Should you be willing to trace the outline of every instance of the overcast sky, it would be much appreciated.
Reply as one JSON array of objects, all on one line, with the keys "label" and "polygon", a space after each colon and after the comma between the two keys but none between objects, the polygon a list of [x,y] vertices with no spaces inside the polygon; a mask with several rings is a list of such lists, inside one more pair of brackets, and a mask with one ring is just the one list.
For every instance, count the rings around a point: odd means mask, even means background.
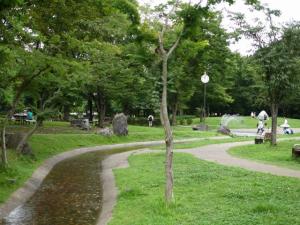
[{"label": "overcast sky", "polygon": [[[260,0],[260,2],[264,4],[268,4],[270,8],[274,9],[278,9],[280,10],[282,14],[278,20],[279,23],[283,23],[290,22],[294,20],[296,20],[300,21],[300,0]],[[243,40],[239,43],[231,46],[231,49],[235,51],[235,50],[238,51],[244,55],[249,54],[249,52],[252,48],[250,42],[246,41],[247,40]],[[237,3],[232,6],[228,7],[230,6],[223,4],[222,6],[217,7],[220,8],[226,7],[229,10],[237,12],[241,12],[247,15],[251,14],[250,13],[246,6],[245,7],[242,0],[237,0]],[[138,0],[138,1],[141,5],[144,4],[156,5],[160,3],[166,2],[168,0]],[[224,27],[227,28],[231,25],[229,21],[225,19],[224,23]],[[193,2],[197,2],[197,0],[192,0]]]}]

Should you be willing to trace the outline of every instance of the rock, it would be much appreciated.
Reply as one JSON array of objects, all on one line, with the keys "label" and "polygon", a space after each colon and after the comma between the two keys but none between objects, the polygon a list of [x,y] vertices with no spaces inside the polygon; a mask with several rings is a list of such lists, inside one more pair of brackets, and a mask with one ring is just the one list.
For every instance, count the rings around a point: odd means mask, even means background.
[{"label": "rock", "polygon": [[116,135],[120,136],[124,136],[128,135],[128,130],[127,117],[122,113],[118,114],[116,114],[112,122],[113,128],[113,133]]},{"label": "rock", "polygon": [[[23,133],[7,133],[6,136],[6,145],[8,149],[16,149],[19,143],[23,138],[25,134]],[[28,143],[26,143],[23,148],[21,152],[22,154],[27,155],[33,155],[32,150]]]},{"label": "rock", "polygon": [[230,129],[228,127],[221,125],[217,132],[225,135],[232,135]]},{"label": "rock", "polygon": [[101,129],[97,130],[96,134],[102,135],[105,136],[112,136],[113,135],[113,131],[109,128],[108,127]]},{"label": "rock", "polygon": [[208,129],[208,125],[204,124],[200,124],[200,125],[193,126],[192,129],[194,130],[203,131],[207,131]]}]

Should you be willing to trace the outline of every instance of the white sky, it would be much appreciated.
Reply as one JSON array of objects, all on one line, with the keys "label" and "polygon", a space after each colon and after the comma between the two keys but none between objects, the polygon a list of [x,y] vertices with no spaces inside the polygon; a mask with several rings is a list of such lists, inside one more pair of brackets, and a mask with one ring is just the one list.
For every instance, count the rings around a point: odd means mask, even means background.
[{"label": "white sky", "polygon": [[[263,4],[268,4],[270,8],[280,10],[282,14],[278,20],[279,23],[283,23],[290,22],[294,20],[296,20],[300,21],[300,0],[261,0],[259,1]],[[233,51],[237,51],[244,55],[249,54],[249,50],[250,52],[252,48],[250,42],[242,39],[239,43],[230,46]],[[251,14],[247,8],[243,3],[245,1],[241,0],[237,0],[237,2],[233,5],[229,7],[227,4],[222,4],[222,6],[217,7],[220,8],[225,7],[231,11],[237,12],[241,12],[247,15]],[[167,0],[138,0],[138,1],[141,5],[145,4],[156,5],[160,3],[167,2]],[[230,24],[229,20],[224,19],[224,24],[222,25],[226,28],[229,28]],[[193,2],[197,2],[197,0],[192,0]]]}]

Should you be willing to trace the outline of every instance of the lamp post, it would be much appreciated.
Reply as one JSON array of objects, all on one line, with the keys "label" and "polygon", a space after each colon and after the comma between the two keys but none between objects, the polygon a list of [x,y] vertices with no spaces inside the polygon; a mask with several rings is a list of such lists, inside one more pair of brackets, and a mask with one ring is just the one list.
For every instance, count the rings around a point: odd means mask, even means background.
[{"label": "lamp post", "polygon": [[203,104],[203,120],[205,124],[206,110],[206,85],[209,81],[209,77],[206,72],[201,76],[201,81],[204,85],[204,89]]}]

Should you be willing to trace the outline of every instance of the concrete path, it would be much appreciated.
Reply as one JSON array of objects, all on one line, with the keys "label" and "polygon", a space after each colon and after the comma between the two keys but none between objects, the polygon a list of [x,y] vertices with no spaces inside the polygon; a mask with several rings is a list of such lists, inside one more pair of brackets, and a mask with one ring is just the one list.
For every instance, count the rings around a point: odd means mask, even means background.
[{"label": "concrete path", "polygon": [[198,148],[177,150],[176,152],[182,152],[189,153],[200,159],[218,163],[223,165],[243,168],[249,170],[271,174],[281,176],[293,177],[300,178],[300,170],[294,170],[273,165],[266,164],[257,162],[250,160],[245,159],[237,158],[231,155],[227,152],[230,148],[238,146],[253,144],[253,141],[249,142],[244,142],[230,143],[210,145]]},{"label": "concrete path", "polygon": [[102,202],[103,200],[102,210],[100,216],[96,225],[106,225],[112,217],[113,209],[116,203],[117,199],[117,195],[118,191],[116,186],[114,177],[113,173],[113,169],[120,168],[126,168],[129,166],[128,161],[128,157],[131,155],[136,154],[140,154],[152,152],[160,152],[156,150],[144,149],[138,149],[140,150],[135,150],[112,155],[106,158],[102,163],[102,172],[101,176],[103,183],[103,197]]}]

